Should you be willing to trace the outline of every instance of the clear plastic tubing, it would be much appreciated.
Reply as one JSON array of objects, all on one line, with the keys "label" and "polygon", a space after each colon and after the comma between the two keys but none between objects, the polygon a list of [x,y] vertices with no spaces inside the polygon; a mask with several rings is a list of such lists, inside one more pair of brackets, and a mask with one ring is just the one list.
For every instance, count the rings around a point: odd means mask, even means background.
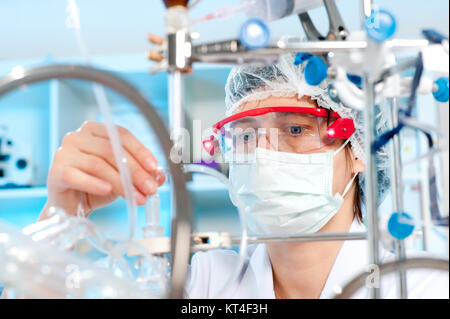
[{"label": "clear plastic tubing", "polygon": [[209,167],[203,165],[193,164],[184,164],[183,167],[184,172],[199,173],[209,175],[216,178],[225,185],[228,189],[231,197],[234,203],[237,203],[241,227],[241,239],[239,251],[239,261],[228,280],[216,296],[212,297],[216,299],[222,298],[226,292],[230,289],[232,283],[239,275],[241,271],[244,264],[247,248],[247,227],[245,211],[245,206],[238,196],[235,190],[226,176],[216,170]]},{"label": "clear plastic tubing", "polygon": [[[93,89],[97,103],[104,118],[107,131],[110,138],[114,155],[122,182],[126,200],[127,198],[127,209],[129,220],[129,238],[130,240],[134,238],[136,230],[137,218],[137,210],[136,199],[134,193],[134,189],[124,150],[120,141],[118,130],[114,124],[111,111],[104,88],[97,84],[93,84]],[[90,64],[89,54],[81,32],[81,29],[79,15],[79,10],[75,0],[68,0],[67,10],[69,15],[66,22],[68,27],[73,29],[76,37],[78,47],[81,55],[87,64]]]},{"label": "clear plastic tubing", "polygon": [[160,221],[160,197],[158,191],[152,195],[147,196],[147,200],[145,205],[146,225],[142,229],[144,238],[157,237],[163,236],[164,231],[163,227],[159,225]]},{"label": "clear plastic tubing", "polygon": [[156,193],[147,197],[146,207],[145,205],[147,222],[150,225],[155,226],[159,225],[160,217],[160,197],[158,193],[156,191]]},{"label": "clear plastic tubing", "polygon": [[261,19],[266,22],[274,21],[294,14],[298,14],[323,5],[323,0],[242,0],[239,4],[222,7],[211,13],[201,18],[194,20],[193,23],[196,23],[216,19],[225,19],[230,18],[236,14],[243,12],[249,17],[255,17]]}]

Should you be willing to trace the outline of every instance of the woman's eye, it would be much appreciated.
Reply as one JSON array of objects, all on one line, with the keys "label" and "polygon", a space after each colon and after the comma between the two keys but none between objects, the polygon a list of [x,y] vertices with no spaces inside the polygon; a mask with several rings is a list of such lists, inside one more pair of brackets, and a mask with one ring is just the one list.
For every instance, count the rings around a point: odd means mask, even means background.
[{"label": "woman's eye", "polygon": [[247,142],[249,141],[251,137],[250,138],[250,134],[243,134],[245,135],[241,135],[241,140],[245,141],[243,142]]},{"label": "woman's eye", "polygon": [[292,135],[298,135],[302,133],[303,129],[302,127],[298,126],[291,126],[288,128],[288,132]]},{"label": "woman's eye", "polygon": [[249,133],[244,133],[246,134],[241,134],[238,136],[238,140],[239,142],[248,143],[253,137],[253,135]]}]

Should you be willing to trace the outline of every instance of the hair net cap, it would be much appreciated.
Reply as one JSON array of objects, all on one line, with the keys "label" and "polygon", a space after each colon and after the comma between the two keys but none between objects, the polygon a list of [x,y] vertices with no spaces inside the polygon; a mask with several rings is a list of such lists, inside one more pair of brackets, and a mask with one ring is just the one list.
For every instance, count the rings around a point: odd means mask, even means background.
[{"label": "hair net cap", "polygon": [[[366,155],[364,149],[364,132],[363,113],[346,106],[342,103],[333,101],[329,95],[329,87],[327,79],[316,86],[308,85],[303,74],[306,63],[295,65],[295,54],[288,54],[280,57],[278,63],[263,66],[245,65],[233,68],[229,75],[225,88],[226,117],[240,111],[242,105],[246,102],[265,99],[269,97],[295,97],[310,96],[320,107],[333,110],[343,118],[353,118],[356,132],[349,138],[354,155],[366,164]],[[390,186],[390,181],[388,169],[388,155],[383,146],[377,153],[376,160],[378,179],[379,200],[381,201]],[[379,107],[376,107],[376,127],[379,134],[387,129],[387,122]],[[364,199],[364,173],[359,180],[361,192]]]}]

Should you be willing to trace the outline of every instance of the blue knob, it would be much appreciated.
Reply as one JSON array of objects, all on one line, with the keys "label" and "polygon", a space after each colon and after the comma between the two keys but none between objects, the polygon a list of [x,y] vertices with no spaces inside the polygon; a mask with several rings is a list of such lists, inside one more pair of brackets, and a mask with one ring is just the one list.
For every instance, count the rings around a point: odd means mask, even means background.
[{"label": "blue knob", "polygon": [[411,216],[404,212],[394,212],[391,216],[388,222],[388,230],[391,235],[395,238],[401,240],[406,238],[411,235],[414,229],[413,220]]},{"label": "blue knob", "polygon": [[350,81],[354,84],[359,88],[362,89],[362,78],[360,76],[353,74],[347,73],[347,77],[349,81]]},{"label": "blue knob", "polygon": [[26,160],[24,159],[19,159],[18,161],[17,159],[16,166],[17,168],[21,170],[25,169],[26,168],[28,164]]},{"label": "blue knob", "polygon": [[253,18],[246,21],[242,26],[240,32],[240,40],[243,45],[248,49],[255,49],[267,47],[269,43],[270,39],[270,31],[266,24],[260,19]]},{"label": "blue knob", "polygon": [[365,27],[368,37],[374,41],[378,42],[382,42],[392,37],[396,30],[396,22],[394,17],[391,13],[387,11],[382,9],[373,10],[370,16],[366,18],[365,23]]},{"label": "blue knob", "polygon": [[433,94],[434,97],[437,101],[442,102],[448,102],[449,100],[449,78],[447,77],[441,77],[435,81],[436,86],[437,84],[437,89]]},{"label": "blue knob", "polygon": [[297,53],[294,61],[294,65],[298,66],[298,65],[302,64],[306,61],[312,57],[313,57],[313,55],[308,53]]},{"label": "blue knob", "polygon": [[308,84],[312,86],[319,85],[326,77],[327,79],[327,72],[328,68],[324,61],[320,58],[315,56],[312,57],[307,60],[307,64],[304,70],[305,79]]},{"label": "blue knob", "polygon": [[448,40],[448,37],[447,37],[440,33],[435,30],[429,29],[424,29],[426,30],[422,30],[422,33],[426,38],[430,42],[435,44],[443,42],[444,40]]}]

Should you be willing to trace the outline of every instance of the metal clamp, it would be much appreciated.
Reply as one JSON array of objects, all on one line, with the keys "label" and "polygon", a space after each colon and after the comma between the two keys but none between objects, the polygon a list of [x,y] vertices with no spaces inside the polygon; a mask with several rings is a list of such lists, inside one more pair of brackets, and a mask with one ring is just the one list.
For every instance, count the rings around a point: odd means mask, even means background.
[{"label": "metal clamp", "polygon": [[224,232],[216,233],[218,232],[204,232],[202,233],[197,233],[192,235],[192,240],[195,245],[193,247],[193,251],[226,248],[232,248],[231,239],[231,234]]},{"label": "metal clamp", "polygon": [[[232,248],[232,239],[230,234],[225,232],[203,232],[192,234],[191,239],[191,252],[209,250],[213,249],[228,248]],[[152,254],[161,254],[170,253],[171,249],[170,244],[170,237],[152,237],[150,238],[144,238],[136,241],[138,244],[146,249],[146,251]],[[140,252],[132,247],[126,251],[129,256],[136,256],[140,255]]]},{"label": "metal clamp", "polygon": [[324,36],[318,31],[307,12],[300,13],[298,16],[299,18],[308,40],[345,40],[349,33],[345,27],[341,16],[337,8],[336,4],[334,0],[324,0],[324,3],[328,17],[329,23],[329,30],[328,35]]}]

